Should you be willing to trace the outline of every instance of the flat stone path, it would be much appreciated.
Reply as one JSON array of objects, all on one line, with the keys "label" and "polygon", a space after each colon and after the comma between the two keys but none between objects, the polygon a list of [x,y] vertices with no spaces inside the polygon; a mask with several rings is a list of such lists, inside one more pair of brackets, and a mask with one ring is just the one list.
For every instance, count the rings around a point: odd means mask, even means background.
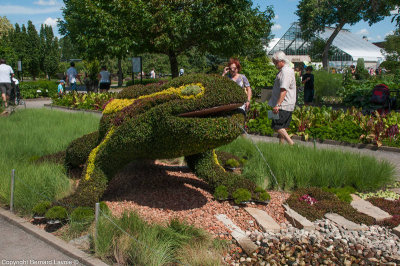
[{"label": "flat stone path", "polygon": [[[316,148],[321,149],[334,149],[342,151],[347,151],[360,154],[374,157],[380,160],[385,160],[393,164],[395,168],[396,173],[396,177],[400,182],[400,153],[379,150],[363,149],[346,146],[335,145],[322,143],[316,143]],[[253,135],[246,135],[246,137],[250,139],[256,141],[269,142],[278,143],[279,142],[278,138],[274,137],[263,136]],[[309,142],[294,140],[294,143],[311,147],[315,146],[313,142]]]},{"label": "flat stone path", "polygon": [[259,209],[250,207],[246,207],[245,209],[257,222],[263,229],[264,231],[268,232],[279,232],[281,228],[279,224],[269,215],[264,211]]},{"label": "flat stone path", "polygon": [[351,231],[360,231],[364,230],[364,228],[357,224],[353,222],[348,220],[342,216],[335,213],[326,213],[325,216],[328,219],[334,222],[344,228]]}]

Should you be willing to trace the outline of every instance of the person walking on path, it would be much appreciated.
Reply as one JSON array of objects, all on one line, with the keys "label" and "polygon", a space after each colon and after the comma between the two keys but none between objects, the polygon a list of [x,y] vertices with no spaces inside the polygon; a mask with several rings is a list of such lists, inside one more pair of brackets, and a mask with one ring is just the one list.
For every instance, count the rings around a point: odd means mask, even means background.
[{"label": "person walking on path", "polygon": [[98,78],[100,81],[100,92],[107,92],[110,88],[111,82],[110,78],[110,74],[107,70],[106,66],[102,66],[101,69],[100,73],[98,74]]},{"label": "person walking on path", "polygon": [[238,59],[230,58],[230,59],[226,68],[225,66],[222,76],[224,76],[229,72],[228,76],[232,81],[236,82],[239,86],[243,88],[247,96],[247,100],[245,104],[239,108],[239,109],[243,111],[244,115],[249,110],[250,102],[252,95],[252,91],[248,80],[246,76],[238,73],[241,71],[241,67],[240,63]]},{"label": "person walking on path", "polygon": [[276,67],[279,71],[275,78],[274,85],[272,91],[272,95],[268,103],[272,108],[273,113],[280,116],[276,119],[272,120],[272,127],[278,134],[279,139],[281,144],[286,140],[287,144],[293,145],[294,143],[288,134],[286,130],[289,126],[292,118],[292,112],[294,111],[296,100],[296,82],[295,75],[293,70],[290,66],[290,62],[283,51],[279,51],[274,53],[272,60]]},{"label": "person walking on path", "polygon": [[77,79],[79,80],[82,85],[82,82],[75,67],[75,63],[73,62],[70,63],[70,67],[67,71],[66,80],[67,85],[69,86],[71,91],[77,91],[76,80]]},{"label": "person walking on path", "polygon": [[6,108],[8,107],[8,99],[12,88],[11,83],[12,78],[14,75],[13,69],[8,65],[6,64],[6,60],[4,59],[0,59],[0,87],[3,103]]},{"label": "person walking on path", "polygon": [[313,100],[314,96],[314,75],[312,74],[311,73],[313,69],[312,66],[307,66],[306,71],[306,75],[305,73],[302,77],[302,84],[304,84],[304,104],[307,105],[311,104]]}]

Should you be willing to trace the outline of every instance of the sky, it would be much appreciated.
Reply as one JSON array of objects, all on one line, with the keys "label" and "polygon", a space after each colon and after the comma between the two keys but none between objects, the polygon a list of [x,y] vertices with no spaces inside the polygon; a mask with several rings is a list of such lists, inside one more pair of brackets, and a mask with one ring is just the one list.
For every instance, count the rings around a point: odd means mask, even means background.
[{"label": "sky", "polygon": [[[59,37],[57,25],[57,19],[62,18],[62,14],[63,0],[0,0],[0,16],[6,16],[12,24],[18,23],[27,25],[28,20],[32,21],[38,31],[39,31],[41,24],[45,24],[53,26],[54,33]],[[263,12],[267,6],[273,6],[275,17],[273,21],[275,24],[272,29],[272,33],[276,38],[271,42],[270,47],[274,45],[279,39],[288,29],[292,23],[299,19],[295,14],[299,0],[253,0],[254,6],[259,6]],[[364,22],[360,22],[352,26],[346,25],[345,28],[361,36],[367,36],[369,41],[374,42],[383,41],[386,35],[392,33],[396,26],[391,22],[391,18],[387,17],[382,21],[371,26]]]}]

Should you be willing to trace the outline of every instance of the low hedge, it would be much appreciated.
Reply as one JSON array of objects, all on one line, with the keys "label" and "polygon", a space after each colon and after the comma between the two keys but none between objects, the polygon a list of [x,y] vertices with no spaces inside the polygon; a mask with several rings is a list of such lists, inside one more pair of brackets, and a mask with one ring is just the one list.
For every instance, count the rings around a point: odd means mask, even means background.
[{"label": "low hedge", "polygon": [[57,94],[57,90],[58,82],[56,81],[41,80],[37,81],[21,82],[19,86],[20,88],[21,97],[25,99],[44,97],[51,97]]},{"label": "low hedge", "polygon": [[[292,193],[286,202],[290,207],[300,214],[304,216],[308,219],[312,221],[319,219],[323,219],[326,213],[336,213],[342,216],[347,219],[359,224],[364,223],[362,224],[370,225],[375,224],[375,219],[371,217],[364,214],[360,213],[353,208],[350,204],[342,201],[334,194],[330,192],[323,190],[319,188],[304,188],[296,190]],[[311,205],[305,201],[299,199],[305,195],[308,195],[313,198],[316,199],[316,203]]]},{"label": "low hedge", "polygon": [[75,140],[70,143],[66,150],[65,159],[65,165],[67,169],[70,169],[80,167],[85,163],[89,155],[93,148],[97,146],[98,142],[99,135],[98,130],[89,134],[87,134]]}]

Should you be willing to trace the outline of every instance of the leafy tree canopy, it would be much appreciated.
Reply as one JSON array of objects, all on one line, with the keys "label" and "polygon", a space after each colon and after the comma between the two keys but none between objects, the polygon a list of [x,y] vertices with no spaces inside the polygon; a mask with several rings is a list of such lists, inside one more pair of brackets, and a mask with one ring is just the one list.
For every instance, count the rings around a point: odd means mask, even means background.
[{"label": "leafy tree canopy", "polygon": [[9,31],[13,29],[13,27],[9,20],[8,20],[6,16],[1,17],[0,15],[0,39],[4,38],[3,37],[8,35]]},{"label": "leafy tree canopy", "polygon": [[169,58],[171,69],[173,76],[178,76],[178,65],[177,56],[195,47],[201,52],[208,52],[215,55],[228,56],[245,54],[249,50],[262,46],[262,39],[268,37],[272,25],[271,20],[274,15],[271,6],[262,12],[257,8],[253,8],[251,0],[234,0],[230,1],[214,0],[170,0],[166,1],[150,0],[115,0],[110,3],[102,0],[64,0],[65,6],[64,13],[64,20],[60,22],[61,34],[67,34],[91,55],[109,54],[122,57],[130,53],[138,54],[146,52],[166,54]]},{"label": "leafy tree canopy", "polygon": [[353,25],[362,20],[367,22],[371,25],[384,19],[384,17],[390,15],[390,11],[394,9],[398,0],[323,0],[301,0],[298,5],[298,9],[296,13],[299,17],[299,22],[304,38],[310,40],[317,32],[323,32],[328,25],[336,29],[328,39],[323,54],[323,65],[325,69],[328,64],[328,51],[334,39],[342,28],[346,25]]}]

